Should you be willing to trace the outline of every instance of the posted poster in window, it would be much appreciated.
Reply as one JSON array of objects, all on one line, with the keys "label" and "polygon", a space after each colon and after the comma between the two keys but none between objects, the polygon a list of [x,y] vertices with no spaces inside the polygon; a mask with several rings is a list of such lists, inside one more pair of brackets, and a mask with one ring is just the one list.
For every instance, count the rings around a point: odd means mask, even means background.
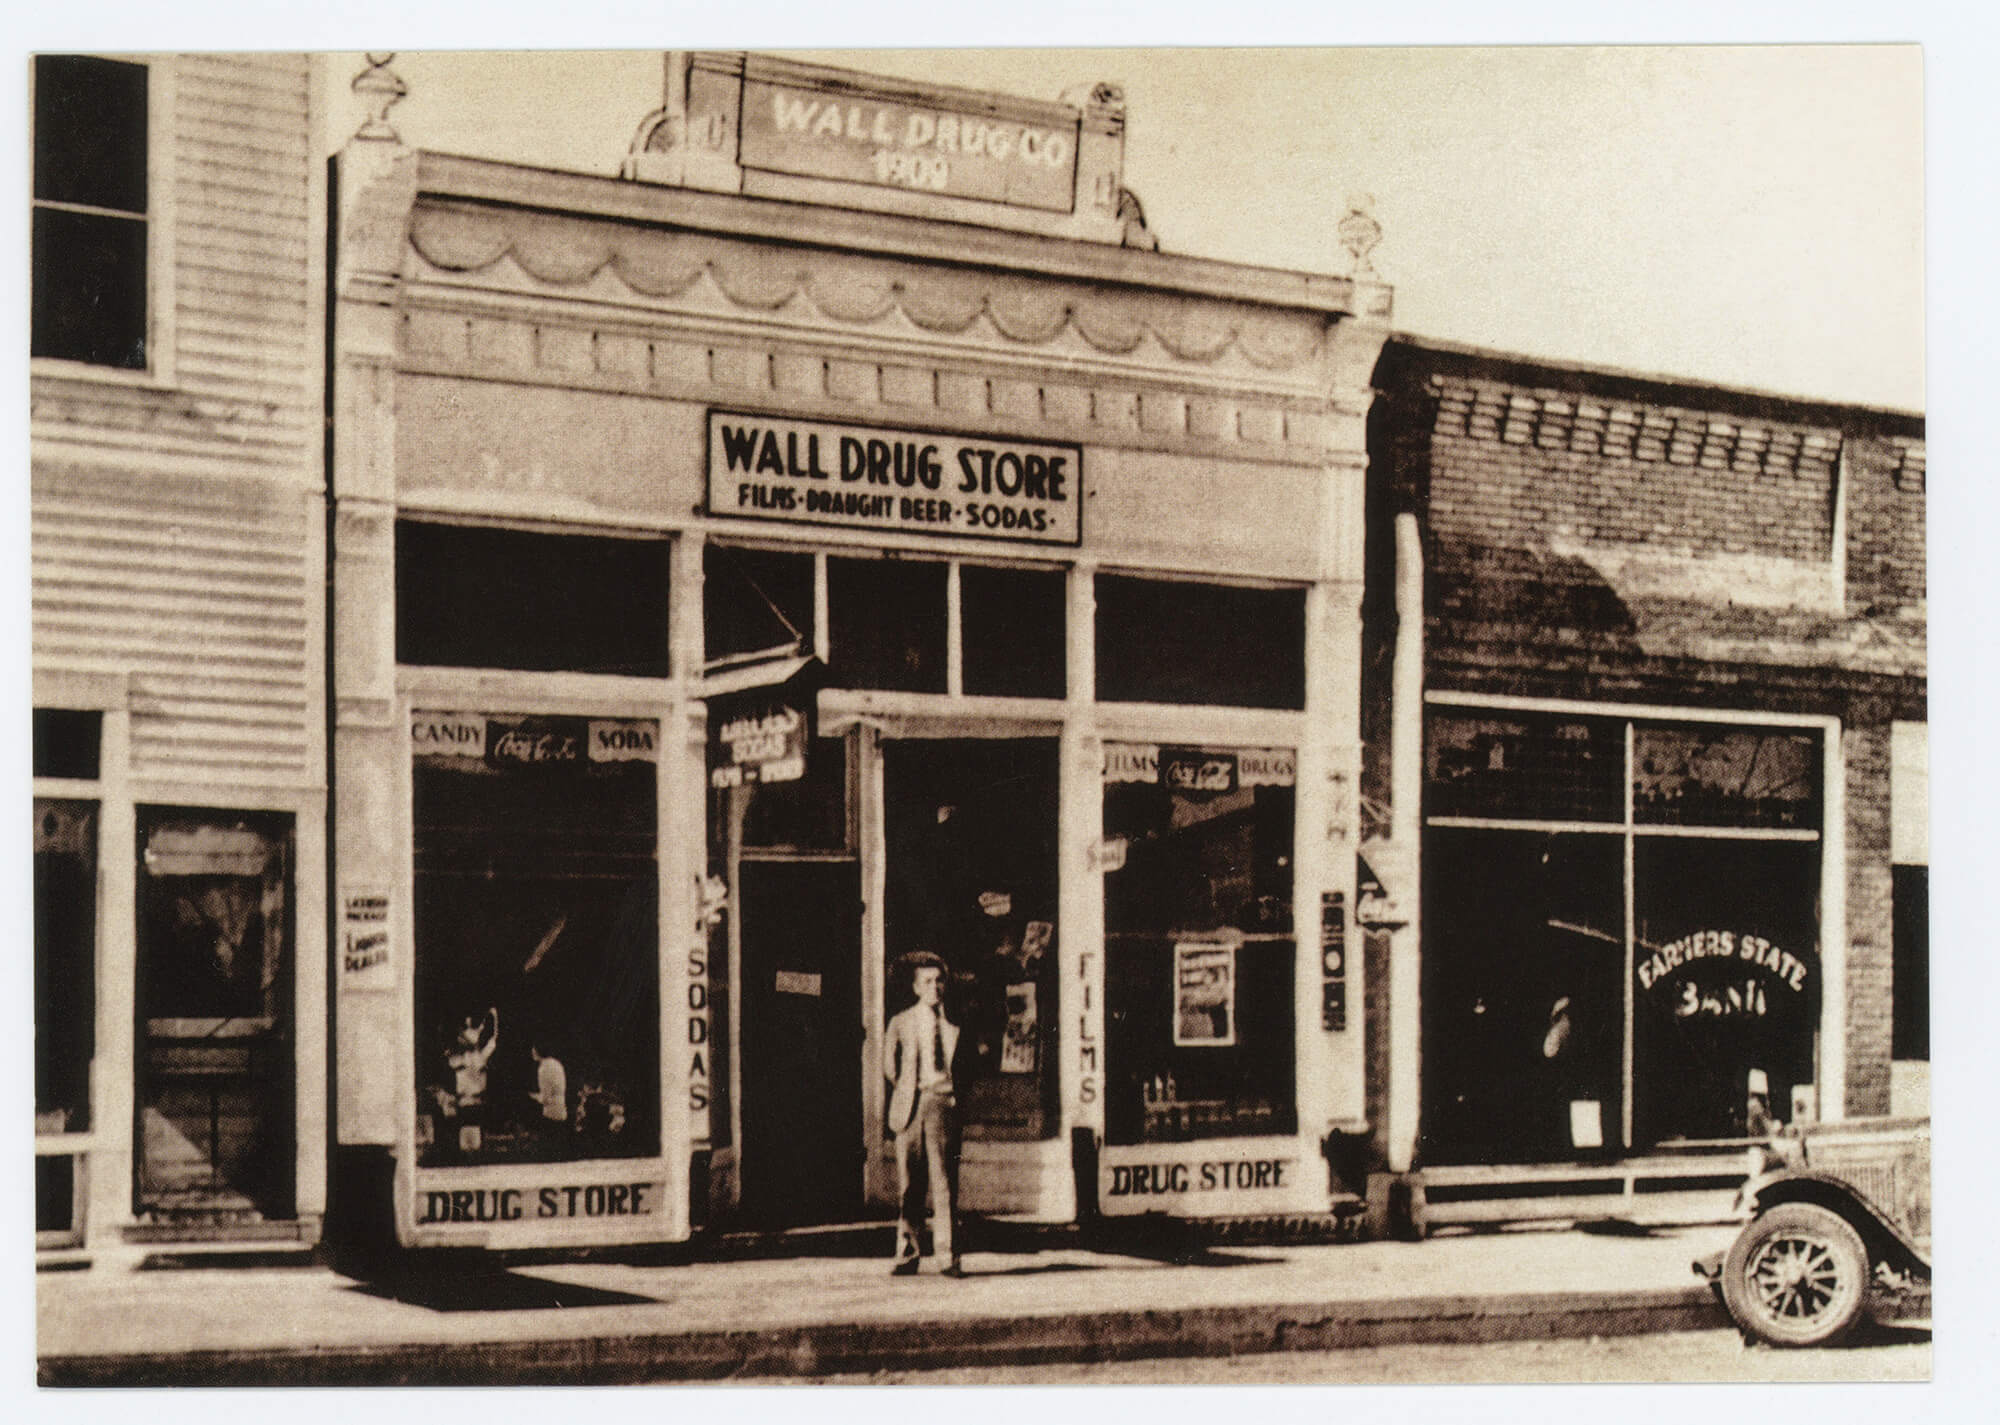
[{"label": "posted poster in window", "polygon": [[1180,944],[1175,946],[1174,1007],[1174,1042],[1176,1046],[1227,1047],[1236,1044],[1236,947],[1212,944]]},{"label": "posted poster in window", "polygon": [[1029,982],[1009,985],[1006,991],[1007,1020],[1000,1054],[999,1069],[1003,1074],[1033,1074],[1037,1066],[1039,1031],[1037,985]]}]

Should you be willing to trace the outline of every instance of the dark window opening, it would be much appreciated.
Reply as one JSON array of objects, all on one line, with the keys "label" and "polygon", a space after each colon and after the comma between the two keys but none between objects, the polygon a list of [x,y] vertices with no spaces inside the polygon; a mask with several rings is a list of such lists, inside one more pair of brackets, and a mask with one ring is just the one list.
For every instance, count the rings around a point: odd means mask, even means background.
[{"label": "dark window opening", "polygon": [[703,549],[703,607],[705,658],[712,664],[730,658],[788,648],[811,652],[814,632],[814,557],[809,553],[747,549],[709,543]]},{"label": "dark window opening", "polygon": [[827,561],[829,640],[828,683],[839,687],[939,693],[947,691],[947,565],[937,561],[829,557]]},{"label": "dark window opening", "polygon": [[966,694],[1060,699],[1066,695],[1066,577],[1061,571],[1006,569],[967,564],[960,568],[962,668],[962,690]]},{"label": "dark window opening", "polygon": [[1304,645],[1305,594],[1302,589],[1268,589],[1102,575],[1096,579],[1097,698],[1107,701],[1303,709],[1305,686]]},{"label": "dark window opening", "polygon": [[1929,1031],[1928,896],[1928,867],[1917,865],[1893,866],[1893,980],[1892,1059],[1929,1061],[1930,1055]]},{"label": "dark window opening", "polygon": [[758,783],[747,789],[742,838],[744,850],[807,853],[851,851],[849,785],[846,738],[814,738],[806,758],[805,776],[792,781]]},{"label": "dark window opening", "polygon": [[93,802],[37,800],[34,805],[34,994],[36,1127],[38,1132],[82,1132],[90,1125],[89,1074],[94,1051],[97,848],[97,806]]},{"label": "dark window opening", "polygon": [[79,56],[41,56],[35,63],[31,354],[137,371],[147,366],[148,274],[148,71],[143,64]]},{"label": "dark window opening", "polygon": [[76,1226],[76,1180],[75,1157],[66,1154],[38,1155],[35,1160],[36,1212],[36,1233],[74,1233]]},{"label": "dark window opening", "polygon": [[570,535],[404,521],[397,526],[397,657],[403,664],[664,677],[669,673],[670,544],[667,540]]},{"label": "dark window opening", "polygon": [[37,708],[33,712],[32,739],[32,767],[34,776],[88,780],[94,780],[100,775],[101,711]]}]

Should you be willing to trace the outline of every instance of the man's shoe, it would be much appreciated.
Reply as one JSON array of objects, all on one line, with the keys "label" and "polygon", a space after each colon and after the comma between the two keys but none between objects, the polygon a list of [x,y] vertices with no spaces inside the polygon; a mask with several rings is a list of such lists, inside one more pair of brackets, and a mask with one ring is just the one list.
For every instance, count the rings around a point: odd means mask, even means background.
[{"label": "man's shoe", "polygon": [[919,1260],[913,1257],[896,1263],[892,1268],[891,1276],[912,1276],[917,1274],[919,1267]]},{"label": "man's shoe", "polygon": [[955,1259],[943,1269],[941,1275],[952,1278],[963,1278],[967,1275],[962,1265],[958,1260]]}]

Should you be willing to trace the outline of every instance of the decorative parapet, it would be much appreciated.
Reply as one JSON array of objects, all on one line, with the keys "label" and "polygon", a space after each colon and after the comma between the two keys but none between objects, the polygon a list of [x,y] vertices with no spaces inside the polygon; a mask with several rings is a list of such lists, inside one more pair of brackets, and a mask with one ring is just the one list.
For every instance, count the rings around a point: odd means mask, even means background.
[{"label": "decorative parapet", "polygon": [[424,201],[410,217],[410,245],[440,274],[488,273],[507,259],[536,282],[558,289],[580,289],[608,274],[632,294],[656,300],[677,299],[706,276],[730,303],[748,314],[800,309],[843,326],[867,327],[898,313],[921,332],[958,336],[983,321],[1008,343],[1040,347],[1071,331],[1100,354],[1128,356],[1150,338],[1177,361],[1208,365],[1234,351],[1258,371],[1276,374],[1302,371],[1321,356],[1330,320],[1324,313],[976,267],[954,267],[842,252],[793,248],[711,234],[448,201]]},{"label": "decorative parapet", "polygon": [[1758,421],[1731,420],[1709,412],[1585,398],[1434,377],[1429,386],[1438,401],[1433,431],[1438,434],[1624,460],[1817,479],[1828,479],[1842,449],[1843,437],[1838,429]]}]

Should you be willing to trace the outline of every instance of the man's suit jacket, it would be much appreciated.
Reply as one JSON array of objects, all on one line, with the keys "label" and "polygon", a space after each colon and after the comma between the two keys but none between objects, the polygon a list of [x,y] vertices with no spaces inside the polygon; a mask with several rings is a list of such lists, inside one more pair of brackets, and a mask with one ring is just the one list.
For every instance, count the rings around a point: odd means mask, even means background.
[{"label": "man's suit jacket", "polygon": [[[912,1005],[892,1017],[887,1027],[885,1067],[891,1088],[887,1110],[887,1125],[890,1132],[900,1134],[907,1129],[915,1117],[917,1097],[925,1058],[931,1051],[919,1005]],[[943,1016],[941,1007],[936,1013],[940,1022],[946,1072],[949,1077],[960,1035],[959,1027]]]}]

